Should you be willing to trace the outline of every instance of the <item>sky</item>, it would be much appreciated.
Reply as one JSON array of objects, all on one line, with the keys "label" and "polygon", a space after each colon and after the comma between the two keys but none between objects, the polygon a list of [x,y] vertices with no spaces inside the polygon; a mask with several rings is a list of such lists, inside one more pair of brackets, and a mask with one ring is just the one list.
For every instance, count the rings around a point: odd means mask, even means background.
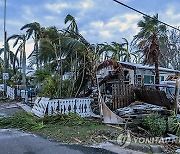
[{"label": "sky", "polygon": [[[76,18],[79,28],[81,34],[91,43],[98,43],[111,42],[115,41],[120,43],[123,42],[122,38],[127,38],[129,42],[132,40],[133,36],[137,34],[139,30],[137,26],[137,22],[142,19],[142,15],[139,14],[120,5],[116,3],[112,0],[7,0],[7,24],[6,28],[8,37],[14,34],[22,34],[26,32],[19,29],[24,25],[28,23],[35,22],[39,22],[42,26],[46,27],[51,26],[55,26],[60,29],[66,28],[68,26],[64,24],[64,19],[67,14],[71,14]],[[119,0],[122,2],[143,12],[152,16],[156,13],[160,14],[158,19],[173,26],[180,26],[180,0]],[[4,0],[0,0],[0,49],[3,45],[3,12]],[[29,40],[26,47],[28,56],[33,49],[33,41]],[[13,40],[9,43],[12,44]]]}]

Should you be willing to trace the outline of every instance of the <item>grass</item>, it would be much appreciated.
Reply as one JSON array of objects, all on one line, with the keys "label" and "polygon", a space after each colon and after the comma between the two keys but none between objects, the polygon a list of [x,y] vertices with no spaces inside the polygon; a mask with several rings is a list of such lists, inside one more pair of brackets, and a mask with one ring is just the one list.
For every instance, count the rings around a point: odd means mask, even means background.
[{"label": "grass", "polygon": [[95,119],[83,118],[75,114],[63,115],[59,114],[55,116],[46,117],[42,118],[38,118],[30,114],[24,112],[20,112],[10,117],[0,119],[0,128],[17,128],[24,131],[31,132],[35,134],[42,135],[47,138],[54,139],[61,142],[68,143],[72,143],[89,144],[98,143],[106,141],[110,139],[117,139],[118,135],[119,135],[121,130],[107,126],[107,125],[102,124],[100,120]]},{"label": "grass", "polygon": [[10,128],[19,128],[20,130],[27,131],[39,130],[45,127],[46,126],[42,123],[44,122],[37,119],[37,118],[30,114],[25,113],[23,112],[19,112],[12,116],[3,118],[0,119],[0,128],[5,128],[3,129]]}]

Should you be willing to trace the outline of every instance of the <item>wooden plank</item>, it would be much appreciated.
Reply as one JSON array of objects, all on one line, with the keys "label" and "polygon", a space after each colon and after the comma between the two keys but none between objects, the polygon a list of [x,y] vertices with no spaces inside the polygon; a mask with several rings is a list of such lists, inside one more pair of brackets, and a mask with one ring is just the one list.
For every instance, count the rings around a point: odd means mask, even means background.
[{"label": "wooden plank", "polygon": [[132,86],[130,86],[126,84],[114,84],[113,87],[113,110],[116,110],[118,108],[125,107],[129,105],[131,103],[132,103],[133,98],[132,100],[132,98],[134,94],[132,91]]}]

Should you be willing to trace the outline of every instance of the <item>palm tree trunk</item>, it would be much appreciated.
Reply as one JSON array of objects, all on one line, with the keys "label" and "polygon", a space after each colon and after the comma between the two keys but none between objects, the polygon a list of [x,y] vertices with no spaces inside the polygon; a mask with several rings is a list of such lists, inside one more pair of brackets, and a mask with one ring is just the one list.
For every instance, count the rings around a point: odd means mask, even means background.
[{"label": "palm tree trunk", "polygon": [[26,90],[26,59],[25,46],[25,41],[23,45],[23,50],[22,63],[22,69],[23,73],[22,78],[23,85],[23,89]]},{"label": "palm tree trunk", "polygon": [[23,49],[21,47],[20,52],[20,71],[22,74],[22,51]]},{"label": "palm tree trunk", "polygon": [[7,51],[7,68],[10,68],[10,51]]},{"label": "palm tree trunk", "polygon": [[37,39],[35,39],[35,43],[36,57],[36,62],[37,70],[39,70],[39,61],[38,57],[39,51],[38,43]]},{"label": "palm tree trunk", "polygon": [[[159,68],[158,57],[158,53],[155,49],[154,53],[153,57],[154,56],[155,72],[155,84],[159,84],[159,70],[158,66]],[[159,87],[156,87],[157,90],[159,90]]]}]

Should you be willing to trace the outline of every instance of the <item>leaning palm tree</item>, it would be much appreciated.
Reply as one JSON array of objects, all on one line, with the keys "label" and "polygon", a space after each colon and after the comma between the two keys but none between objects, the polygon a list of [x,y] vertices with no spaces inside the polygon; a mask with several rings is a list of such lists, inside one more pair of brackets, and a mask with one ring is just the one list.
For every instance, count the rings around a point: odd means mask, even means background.
[{"label": "leaning palm tree", "polygon": [[158,84],[159,84],[159,72],[158,68],[159,64],[159,56],[160,52],[159,47],[159,42],[160,38],[166,37],[166,26],[158,22],[158,14],[157,14],[152,17],[154,18],[148,18],[150,17],[143,16],[143,20],[140,20],[138,23],[138,27],[142,28],[141,29],[140,32],[136,35],[135,35],[133,40],[133,44],[137,46],[139,51],[143,53],[144,57],[144,64],[154,64],[155,66],[155,83]]},{"label": "leaning palm tree", "polygon": [[37,70],[39,70],[39,63],[38,59],[39,49],[39,42],[41,35],[42,29],[40,24],[36,22],[32,22],[34,23],[30,23],[25,25],[20,29],[22,30],[27,29],[26,31],[27,35],[27,39],[29,39],[33,34],[34,44],[34,49],[31,54],[30,54],[28,58],[32,57],[36,57],[36,62]]},{"label": "leaning palm tree", "polygon": [[[19,62],[18,58],[14,53],[14,52],[10,50],[9,44],[10,43],[6,42],[6,50],[8,54],[8,58],[7,61],[8,63],[7,64],[8,68],[11,68],[12,64],[15,71],[16,68],[15,67],[16,63],[18,67],[19,66]],[[0,55],[4,53],[4,48],[1,48],[0,51]]]},{"label": "leaning palm tree", "polygon": [[75,34],[79,34],[79,32],[77,24],[75,19],[72,15],[68,14],[65,18],[64,22],[66,25],[69,21],[71,23],[69,25],[65,30],[66,35],[68,33],[69,33],[71,37],[75,38],[78,36]]},{"label": "leaning palm tree", "polygon": [[22,69],[23,77],[22,75],[23,88],[26,89],[26,51],[25,53],[26,38],[27,38],[26,35],[22,34],[23,35],[14,35],[10,36],[7,40],[9,41],[11,39],[16,39],[13,45],[14,48],[18,43],[20,43],[18,48],[15,54],[15,56],[16,58],[18,54],[20,51],[20,62],[22,62],[21,64],[23,65],[19,67],[23,68]]},{"label": "leaning palm tree", "polygon": [[[62,36],[63,35],[66,37],[70,37],[80,41],[81,42],[85,41],[85,40],[79,32],[78,26],[76,22],[76,20],[72,15],[68,14],[65,18],[64,23],[66,24],[70,23],[69,24],[66,29],[65,28],[62,32]],[[76,49],[75,51],[72,47],[71,50],[72,55],[71,53],[70,55],[70,66],[71,64],[70,68],[71,76],[72,92],[73,91],[75,84],[76,78],[77,80],[78,71],[77,71],[79,63],[78,60],[78,53]]]}]

